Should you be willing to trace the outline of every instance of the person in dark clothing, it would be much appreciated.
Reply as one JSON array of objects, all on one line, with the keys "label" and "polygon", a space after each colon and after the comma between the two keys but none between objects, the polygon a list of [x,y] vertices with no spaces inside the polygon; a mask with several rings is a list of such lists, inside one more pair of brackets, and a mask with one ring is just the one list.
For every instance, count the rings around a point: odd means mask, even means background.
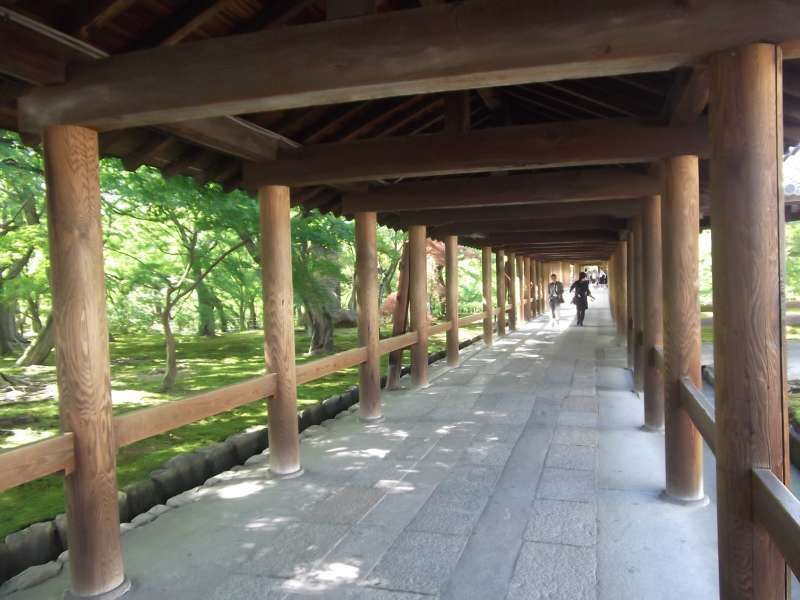
[{"label": "person in dark clothing", "polygon": [[588,298],[595,299],[590,290],[589,281],[585,272],[580,272],[578,280],[571,285],[570,290],[574,294],[572,302],[576,306],[577,312],[577,326],[583,326],[586,311],[588,307]]},{"label": "person in dark clothing", "polygon": [[556,274],[552,274],[550,280],[548,287],[548,293],[549,303],[551,310],[552,317],[551,322],[556,324],[560,319],[560,305],[564,302],[563,295],[564,288],[562,282],[558,281]]}]

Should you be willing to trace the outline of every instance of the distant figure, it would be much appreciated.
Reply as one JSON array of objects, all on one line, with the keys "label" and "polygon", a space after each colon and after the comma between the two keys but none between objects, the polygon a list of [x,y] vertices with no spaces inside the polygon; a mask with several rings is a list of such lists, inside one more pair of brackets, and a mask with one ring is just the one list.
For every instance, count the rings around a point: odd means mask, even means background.
[{"label": "distant figure", "polygon": [[551,323],[557,323],[560,319],[560,305],[564,302],[563,297],[564,288],[562,282],[558,281],[557,274],[552,274],[550,280],[548,287],[549,304],[551,309]]},{"label": "distant figure", "polygon": [[572,303],[575,304],[577,311],[577,326],[583,326],[586,311],[588,307],[588,298],[595,299],[590,290],[589,281],[585,272],[580,272],[578,280],[573,283],[570,288],[570,292],[574,293]]},{"label": "distant figure", "polygon": [[606,287],[608,282],[608,278],[607,274],[603,271],[600,271],[600,274],[598,280],[600,286],[602,287]]}]

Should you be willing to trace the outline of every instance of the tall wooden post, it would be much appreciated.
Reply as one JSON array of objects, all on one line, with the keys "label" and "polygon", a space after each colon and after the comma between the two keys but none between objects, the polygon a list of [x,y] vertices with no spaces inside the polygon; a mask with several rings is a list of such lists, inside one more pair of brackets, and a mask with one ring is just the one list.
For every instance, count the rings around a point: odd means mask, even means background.
[{"label": "tall wooden post", "polygon": [[418,332],[418,342],[411,347],[411,370],[412,384],[416,386],[428,385],[428,344],[429,328],[427,302],[427,268],[426,245],[426,226],[414,225],[409,227],[409,253],[410,275],[409,283],[411,330]]},{"label": "tall wooden post", "polygon": [[530,257],[526,256],[523,259],[523,298],[524,296],[523,312],[525,321],[531,320],[532,316],[531,293],[531,261]]},{"label": "tall wooden post", "polygon": [[491,346],[493,342],[493,313],[492,290],[492,256],[491,247],[482,247],[482,290],[484,310],[483,329],[483,341],[486,346]]},{"label": "tall wooden post", "polygon": [[535,318],[540,314],[539,305],[539,284],[538,261],[531,257],[530,264],[531,296],[531,317]]},{"label": "tall wooden post", "polygon": [[[406,332],[408,322],[409,304],[409,245],[407,241],[403,246],[399,268],[398,283],[395,306],[392,317],[392,336],[397,336]],[[399,388],[399,383],[402,367],[403,349],[399,349],[389,353],[389,367],[386,382],[386,389],[391,390]]]},{"label": "tall wooden post", "polygon": [[458,279],[458,237],[450,235],[445,238],[446,301],[446,308],[447,318],[450,322],[450,328],[447,332],[446,337],[447,365],[456,367],[459,363],[459,321],[458,298],[459,294]]},{"label": "tall wooden post", "polygon": [[615,273],[615,279],[617,283],[618,301],[618,317],[617,321],[618,335],[624,339],[628,339],[629,327],[628,286],[629,279],[628,258],[628,251],[630,234],[628,234],[627,239],[620,242],[618,246],[618,267]]},{"label": "tall wooden post", "polygon": [[497,322],[497,326],[498,336],[502,336],[506,334],[506,290],[505,259],[505,254],[503,250],[497,250],[495,254],[496,258],[496,288],[498,309]]},{"label": "tall wooden post", "polygon": [[711,183],[713,284],[714,288],[714,339],[716,406],[717,507],[721,599],[773,600],[787,597],[786,563],[768,533],[753,521],[751,467],[770,468],[783,482],[788,480],[786,371],[783,326],[783,244],[784,206],[782,190],[782,57],[779,47],[768,44],[755,44],[715,55],[710,62],[710,127],[712,144]]},{"label": "tall wooden post", "polygon": [[635,339],[635,312],[636,308],[635,295],[635,230],[632,226],[626,241],[627,263],[626,277],[627,303],[626,329],[628,346],[627,350],[628,360],[628,366],[633,370],[635,367],[635,350],[636,346]]},{"label": "tall wooden post", "polygon": [[643,295],[644,303],[643,310],[644,342],[642,352],[644,356],[644,425],[647,430],[660,431],[664,429],[664,396],[663,373],[656,365],[653,359],[653,349],[663,345],[662,238],[661,213],[661,196],[651,196],[643,199],[642,234],[643,266]]},{"label": "tall wooden post", "polygon": [[52,275],[54,324],[59,345],[56,359],[61,430],[74,433],[75,469],[64,478],[70,557],[71,591],[74,596],[89,597],[104,594],[116,598],[130,588],[130,582],[125,579],[120,545],[116,469],[116,449],[112,416],[109,351],[103,263],[97,133],[80,127],[56,126],[44,131],[44,152],[47,187],[47,205]]},{"label": "tall wooden post", "polygon": [[644,325],[644,314],[645,310],[643,276],[644,267],[643,252],[643,235],[642,216],[637,216],[634,220],[634,237],[633,242],[635,246],[633,261],[634,293],[633,299],[634,309],[633,317],[635,334],[634,339],[634,382],[636,390],[643,391],[645,358],[643,333]]},{"label": "tall wooden post", "polygon": [[512,253],[508,253],[508,258],[506,266],[506,270],[508,278],[508,291],[510,304],[509,325],[512,331],[518,329],[518,311],[519,307],[518,294],[519,292],[517,284],[516,267],[517,264],[516,255]]},{"label": "tall wooden post", "polygon": [[696,387],[701,388],[701,353],[699,287],[699,166],[697,156],[678,156],[665,161],[664,195],[661,206],[663,255],[665,437],[666,496],[681,502],[698,502],[704,500],[703,479],[703,440],[681,402],[679,379],[689,377]]},{"label": "tall wooden post", "polygon": [[363,420],[374,421],[382,418],[380,390],[380,354],[378,346],[379,338],[379,314],[377,280],[377,224],[375,212],[358,212],[355,216],[356,259],[358,314],[358,329],[359,343],[367,349],[366,361],[359,366],[359,415]]},{"label": "tall wooden post", "polygon": [[274,395],[267,400],[268,410],[268,430],[270,446],[270,471],[277,476],[293,476],[301,473],[299,457],[299,437],[297,413],[292,267],[290,213],[290,189],[283,186],[264,186],[259,191],[262,258],[262,280],[264,311],[264,344],[267,369],[278,376]]}]

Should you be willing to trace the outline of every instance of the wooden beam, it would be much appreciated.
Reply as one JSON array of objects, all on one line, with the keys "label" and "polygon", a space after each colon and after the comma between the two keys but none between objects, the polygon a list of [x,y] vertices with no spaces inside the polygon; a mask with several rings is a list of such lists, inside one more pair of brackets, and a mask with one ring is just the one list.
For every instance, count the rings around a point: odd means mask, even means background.
[{"label": "wooden beam", "polygon": [[688,152],[703,156],[708,154],[707,128],[703,122],[684,127],[666,127],[634,119],[626,118],[563,122],[477,130],[466,133],[443,133],[318,145],[280,154],[279,160],[246,165],[245,176],[249,186],[254,187],[265,184],[280,184],[301,186],[325,183],[522,169],[649,162],[669,156]]},{"label": "wooden beam", "polygon": [[644,427],[651,431],[664,431],[664,381],[663,372],[655,367],[652,361],[647,359],[654,348],[663,346],[664,341],[663,330],[663,315],[662,244],[661,195],[655,195],[643,199],[642,226],[643,230],[642,243],[643,283],[643,351],[645,355],[644,366]]},{"label": "wooden beam", "polygon": [[359,366],[359,414],[362,419],[373,422],[382,418],[380,387],[379,318],[378,293],[376,225],[376,214],[372,212],[361,212],[356,215],[355,222],[357,288],[358,312],[358,333],[360,345],[366,347],[366,361]]},{"label": "wooden beam", "polygon": [[479,176],[443,180],[419,181],[371,188],[365,193],[344,195],[342,202],[342,211],[346,214],[352,214],[361,210],[373,210],[379,212],[396,212],[503,205],[526,205],[544,203],[634,198],[655,194],[661,189],[658,178],[642,173],[610,167],[603,168],[557,171],[548,171],[503,177]]},{"label": "wooden beam", "polygon": [[88,40],[90,36],[92,29],[98,29],[103,27],[117,16],[124,12],[134,4],[136,0],[96,0],[91,8],[79,16],[76,20],[73,26],[75,35],[84,40]]},{"label": "wooden beam", "polygon": [[133,152],[122,159],[123,165],[126,169],[133,171],[152,160],[157,155],[179,145],[179,141],[172,137],[167,137],[157,134],[148,140],[140,147]]},{"label": "wooden beam", "polygon": [[458,275],[458,237],[452,235],[445,238],[445,260],[446,316],[451,325],[447,332],[446,343],[447,366],[457,366],[459,362],[459,315],[458,302],[459,298]]},{"label": "wooden beam", "polygon": [[164,46],[170,46],[180,43],[185,39],[194,33],[221,12],[233,4],[237,0],[210,0],[210,2],[192,15],[188,20],[175,30],[162,39],[159,45]]},{"label": "wooden beam", "polygon": [[461,223],[455,223],[431,228],[430,237],[437,237],[451,235],[469,236],[477,234],[521,232],[565,231],[574,231],[590,229],[619,230],[626,228],[626,220],[617,218],[602,216],[591,216],[556,219],[510,219],[506,221],[481,221]]},{"label": "wooden beam", "polygon": [[606,0],[592,4],[571,0],[547,6],[511,0],[477,0],[221,38],[121,55],[75,68],[67,85],[34,91],[21,105],[24,128],[35,130],[52,123],[81,124],[98,128],[120,128],[231,114],[239,114],[395,96],[556,80],[662,71],[693,62],[711,52],[763,39],[779,42],[795,39],[800,6],[778,0],[715,0],[678,6],[671,0],[654,0],[645,4],[629,1]]},{"label": "wooden beam", "polygon": [[707,69],[704,64],[690,69],[677,71],[674,84],[668,95],[667,100],[662,112],[664,121],[674,125],[687,125],[696,121],[702,113],[708,103],[709,93],[709,85]]},{"label": "wooden beam", "polygon": [[428,341],[429,331],[427,300],[427,276],[426,231],[424,226],[411,226],[408,233],[409,245],[409,269],[410,273],[409,284],[410,318],[411,329],[418,334],[418,341],[411,349],[411,376],[413,385],[418,386],[428,385]]}]

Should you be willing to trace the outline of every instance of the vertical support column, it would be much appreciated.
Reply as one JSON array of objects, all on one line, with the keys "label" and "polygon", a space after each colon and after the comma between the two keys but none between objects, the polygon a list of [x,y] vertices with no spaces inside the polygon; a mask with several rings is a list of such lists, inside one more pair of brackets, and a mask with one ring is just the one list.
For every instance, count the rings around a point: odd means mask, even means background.
[{"label": "vertical support column", "polygon": [[359,343],[367,349],[366,361],[359,366],[359,417],[366,421],[376,421],[382,418],[380,387],[380,354],[378,346],[379,338],[379,314],[377,280],[377,221],[375,212],[360,212],[355,215],[356,266],[358,312],[358,329]]},{"label": "vertical support column", "polygon": [[634,355],[634,384],[636,390],[643,392],[645,355],[643,342],[644,316],[643,263],[643,237],[642,216],[637,216],[634,221],[634,235],[633,242],[635,247],[632,264],[633,270],[633,288],[634,292],[633,299]]},{"label": "vertical support column", "polygon": [[753,521],[751,468],[770,468],[783,482],[788,479],[785,343],[783,332],[783,250],[784,206],[782,188],[782,56],[779,48],[769,44],[755,44],[718,54],[710,60],[710,126],[712,146],[711,179],[713,227],[712,244],[714,299],[714,354],[715,358],[717,493],[720,593],[721,600],[742,599],[773,600],[787,596],[787,569],[781,553],[766,531]]},{"label": "vertical support column", "polygon": [[459,363],[459,343],[458,278],[458,237],[452,235],[445,238],[446,304],[447,318],[450,322],[450,328],[447,332],[446,337],[447,365],[456,367]]},{"label": "vertical support column", "polygon": [[491,346],[493,342],[493,313],[492,290],[492,256],[491,247],[483,247],[481,259],[482,271],[482,290],[484,310],[483,329],[483,341],[486,346]]},{"label": "vertical support column", "polygon": [[410,276],[410,304],[411,330],[418,332],[418,342],[411,347],[411,377],[413,386],[428,385],[428,344],[429,328],[427,302],[427,268],[426,245],[426,227],[419,225],[409,226],[409,254]]},{"label": "vertical support column", "polygon": [[505,256],[503,250],[497,250],[495,254],[496,258],[496,288],[498,309],[497,322],[497,326],[498,336],[504,336],[506,333],[506,291]]},{"label": "vertical support column", "polygon": [[516,266],[517,262],[515,254],[509,252],[506,268],[508,278],[510,307],[510,316],[509,323],[510,329],[515,331],[519,325],[517,321],[519,308],[518,295],[518,291],[516,271]]},{"label": "vertical support column", "polygon": [[628,339],[629,325],[628,294],[628,275],[629,271],[628,266],[628,240],[620,242],[618,246],[618,256],[617,267],[614,278],[617,282],[618,302],[618,314],[617,325],[618,335],[624,339]]},{"label": "vertical support column", "polygon": [[536,318],[540,314],[539,307],[539,282],[538,261],[532,258],[530,262],[531,296],[532,318]]},{"label": "vertical support column", "polygon": [[532,317],[531,284],[531,258],[526,256],[527,257],[523,257],[523,289],[524,305],[523,312],[525,321],[529,321]]},{"label": "vertical support column", "polygon": [[[392,336],[397,336],[406,332],[408,320],[409,306],[409,245],[407,241],[403,246],[399,268],[398,285],[397,289],[396,302],[392,317]],[[399,349],[389,353],[389,368],[386,381],[386,390],[398,390],[402,367],[403,349]]]},{"label": "vertical support column", "polygon": [[276,394],[267,399],[268,413],[268,430],[270,446],[270,471],[277,476],[293,476],[301,473],[299,458],[299,437],[297,413],[292,266],[290,212],[290,189],[284,186],[264,186],[259,191],[262,258],[262,281],[264,312],[264,342],[267,370],[277,374]]},{"label": "vertical support column", "polygon": [[704,500],[703,479],[703,440],[681,402],[679,379],[689,377],[696,387],[701,388],[701,349],[699,295],[699,162],[697,156],[678,156],[665,161],[664,196],[662,200],[664,328],[665,443],[666,496],[679,502],[694,503]]},{"label": "vertical support column", "polygon": [[653,357],[653,348],[663,346],[663,307],[661,196],[652,196],[643,199],[642,235],[643,257],[643,291],[644,305],[643,309],[644,335],[643,353],[644,357],[644,427],[652,431],[662,431],[664,427],[664,396],[663,373],[655,364]]},{"label": "vertical support column", "polygon": [[44,131],[44,152],[47,187],[47,203],[53,295],[54,324],[59,344],[56,359],[61,429],[74,434],[75,469],[64,478],[70,556],[71,592],[75,597],[89,597],[105,594],[115,598],[131,587],[125,578],[120,544],[116,468],[116,448],[112,418],[109,350],[103,263],[97,133],[86,128],[56,125]]}]

